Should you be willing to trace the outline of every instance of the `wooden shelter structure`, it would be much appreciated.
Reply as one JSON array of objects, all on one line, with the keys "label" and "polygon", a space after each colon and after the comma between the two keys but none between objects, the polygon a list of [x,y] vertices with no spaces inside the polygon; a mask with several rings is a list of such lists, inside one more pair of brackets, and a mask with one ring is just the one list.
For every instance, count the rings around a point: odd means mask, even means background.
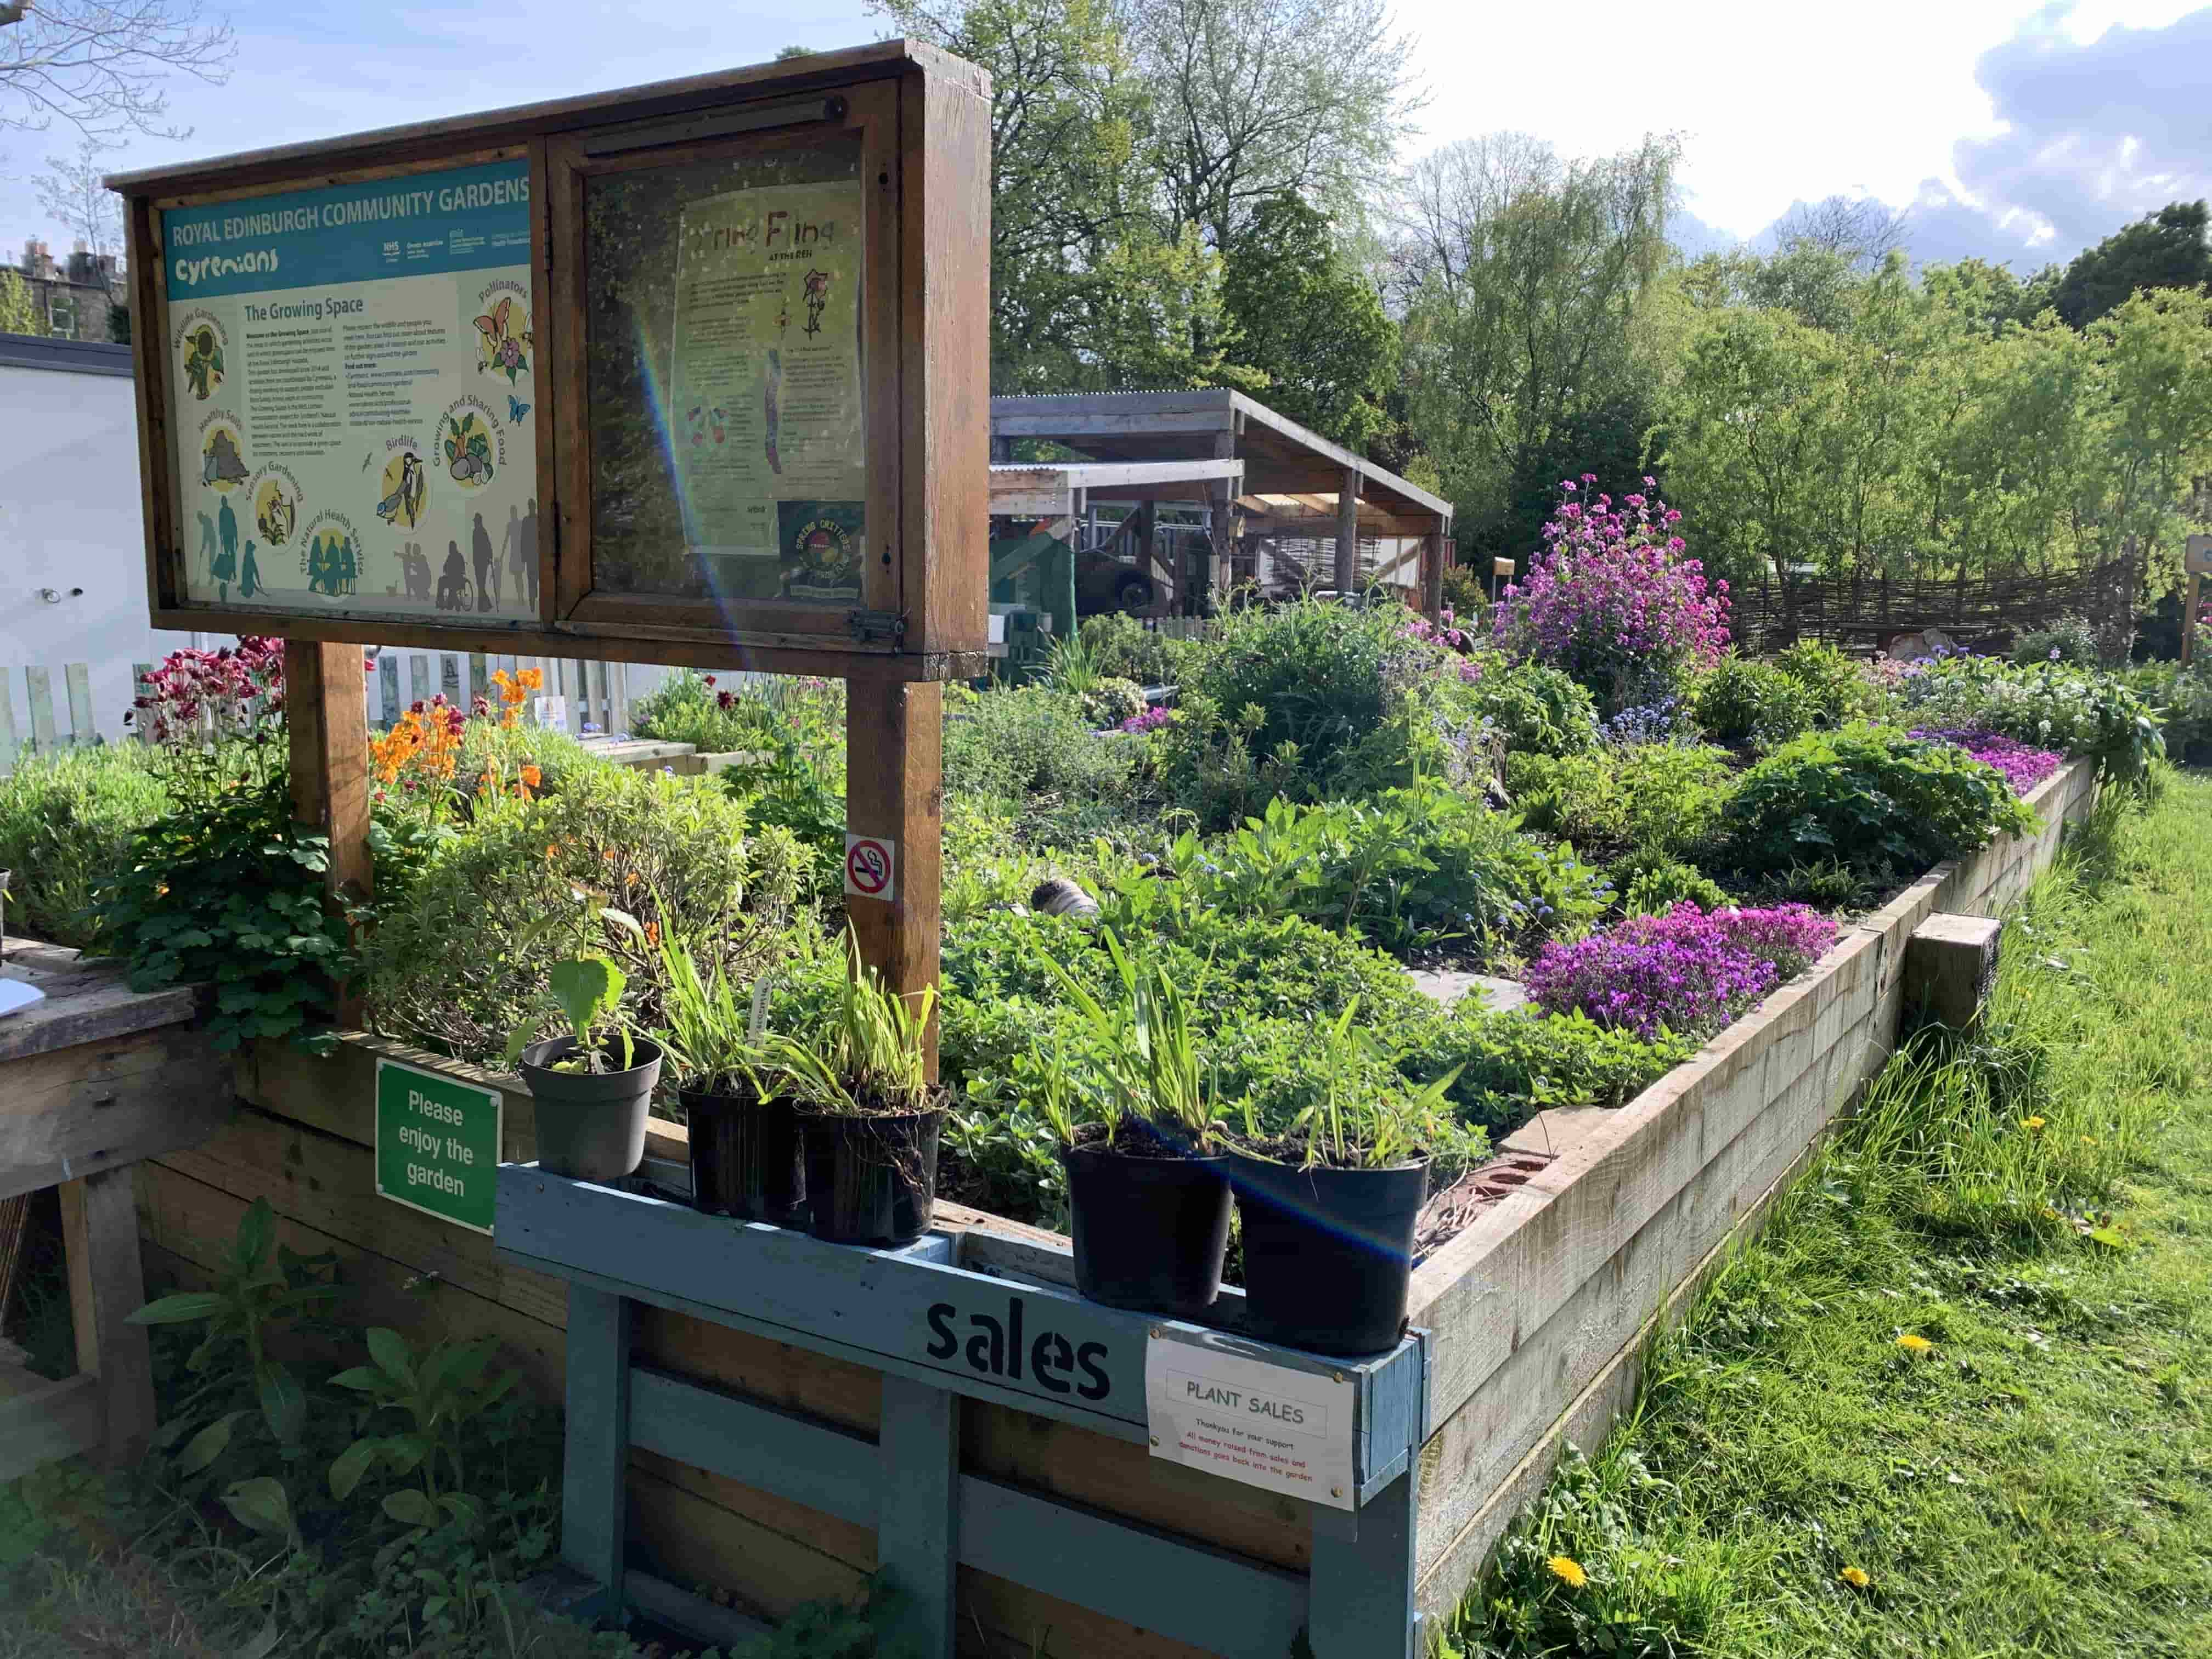
[{"label": "wooden shelter structure", "polygon": [[[1212,564],[1236,579],[1256,579],[1261,557],[1286,541],[1306,539],[1334,545],[1330,584],[1341,592],[1396,577],[1419,590],[1422,609],[1431,616],[1441,607],[1442,574],[1449,562],[1452,504],[1238,392],[1219,388],[1193,391],[1000,396],[990,400],[994,472],[1012,467],[1016,443],[1030,440],[1062,447],[1098,467],[1231,459],[1243,463],[1242,478],[1208,477],[1206,495],[1212,510]],[[1404,541],[1410,547],[1363,574],[1359,548],[1366,539]],[[1187,586],[1194,598],[1212,586],[1212,570],[1200,569]],[[1092,486],[1092,501],[1134,499]]]}]

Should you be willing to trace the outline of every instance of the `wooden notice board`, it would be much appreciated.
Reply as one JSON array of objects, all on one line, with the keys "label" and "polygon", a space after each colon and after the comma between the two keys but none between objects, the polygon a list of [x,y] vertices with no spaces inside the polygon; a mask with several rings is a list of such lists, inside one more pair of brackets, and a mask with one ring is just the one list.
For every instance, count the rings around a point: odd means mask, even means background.
[{"label": "wooden notice board", "polygon": [[988,546],[988,79],[928,46],[891,42],[632,89],[114,177],[127,209],[150,616],[155,625],[438,649],[580,656],[927,682],[984,672]]}]

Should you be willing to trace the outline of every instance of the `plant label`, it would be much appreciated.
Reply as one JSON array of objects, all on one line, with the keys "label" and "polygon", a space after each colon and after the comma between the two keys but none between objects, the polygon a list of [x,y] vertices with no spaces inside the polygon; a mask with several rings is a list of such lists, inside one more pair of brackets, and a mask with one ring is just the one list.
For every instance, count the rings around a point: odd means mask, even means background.
[{"label": "plant label", "polygon": [[2185,545],[2185,572],[2193,574],[2212,574],[2212,534],[2196,533],[2187,537]]},{"label": "plant label", "polygon": [[382,1058],[376,1067],[375,1160],[378,1195],[482,1234],[492,1233],[502,1123],[502,1097],[499,1092]]},{"label": "plant label", "polygon": [[1354,1508],[1355,1382],[1297,1370],[1158,1334],[1146,1345],[1147,1414],[1152,1455],[1248,1484],[1344,1510]]},{"label": "plant label", "polygon": [[889,838],[847,833],[844,890],[848,896],[860,896],[890,902],[896,899],[896,842]]},{"label": "plant label", "polygon": [[535,721],[540,727],[559,729],[567,726],[567,709],[565,696],[538,696],[534,702]]}]

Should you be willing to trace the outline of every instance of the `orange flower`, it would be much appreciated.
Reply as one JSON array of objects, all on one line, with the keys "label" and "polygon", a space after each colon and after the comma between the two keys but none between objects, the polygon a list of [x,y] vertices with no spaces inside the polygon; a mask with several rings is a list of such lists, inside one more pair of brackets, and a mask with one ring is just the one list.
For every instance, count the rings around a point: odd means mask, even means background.
[{"label": "orange flower", "polygon": [[534,790],[540,787],[542,775],[540,769],[533,764],[527,764],[520,769],[520,778],[524,787]]}]

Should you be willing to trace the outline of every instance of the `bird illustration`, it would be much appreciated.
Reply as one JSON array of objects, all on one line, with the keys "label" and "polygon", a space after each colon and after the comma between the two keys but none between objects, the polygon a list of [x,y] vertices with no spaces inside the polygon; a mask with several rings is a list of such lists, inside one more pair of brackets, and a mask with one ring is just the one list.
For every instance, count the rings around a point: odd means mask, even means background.
[{"label": "bird illustration", "polygon": [[410,450],[402,452],[400,479],[392,492],[379,502],[375,509],[379,516],[388,523],[402,520],[410,526],[419,519],[424,489],[423,471],[418,457]]}]

